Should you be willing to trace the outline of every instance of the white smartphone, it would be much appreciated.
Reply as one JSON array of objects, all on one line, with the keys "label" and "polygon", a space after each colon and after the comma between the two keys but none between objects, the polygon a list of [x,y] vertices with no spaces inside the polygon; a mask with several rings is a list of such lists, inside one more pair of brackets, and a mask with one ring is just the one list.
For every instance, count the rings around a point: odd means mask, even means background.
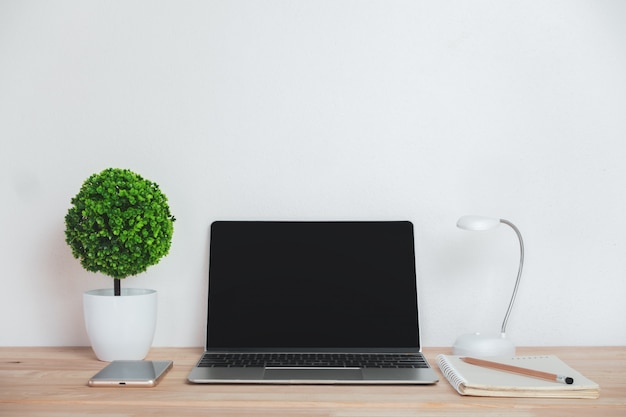
[{"label": "white smartphone", "polygon": [[169,360],[165,361],[125,360],[112,361],[112,362],[96,374],[89,380],[88,385],[94,387],[152,387],[158,384],[162,378],[173,366],[173,362]]}]

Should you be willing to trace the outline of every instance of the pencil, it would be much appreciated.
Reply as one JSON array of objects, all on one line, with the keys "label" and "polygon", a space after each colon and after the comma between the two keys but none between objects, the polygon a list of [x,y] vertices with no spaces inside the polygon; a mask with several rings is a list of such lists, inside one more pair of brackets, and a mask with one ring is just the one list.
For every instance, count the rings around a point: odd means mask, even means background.
[{"label": "pencil", "polygon": [[568,384],[573,384],[574,380],[570,377],[555,374],[546,372],[529,369],[480,359],[468,357],[462,357],[461,360],[470,364],[502,371],[515,373],[531,377]]}]

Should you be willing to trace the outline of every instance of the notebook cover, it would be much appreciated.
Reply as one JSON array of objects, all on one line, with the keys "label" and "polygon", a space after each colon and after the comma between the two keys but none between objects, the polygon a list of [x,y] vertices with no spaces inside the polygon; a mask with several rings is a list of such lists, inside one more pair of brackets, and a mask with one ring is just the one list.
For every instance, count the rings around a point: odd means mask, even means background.
[{"label": "notebook cover", "polygon": [[504,358],[489,358],[489,360],[520,367],[569,376],[574,379],[574,383],[570,385],[554,381],[550,381],[478,366],[464,362],[457,356],[440,354],[436,360],[438,365],[448,382],[462,395],[509,397],[540,397],[563,398],[599,398],[599,386],[569,366],[554,355],[534,356],[520,356]]}]

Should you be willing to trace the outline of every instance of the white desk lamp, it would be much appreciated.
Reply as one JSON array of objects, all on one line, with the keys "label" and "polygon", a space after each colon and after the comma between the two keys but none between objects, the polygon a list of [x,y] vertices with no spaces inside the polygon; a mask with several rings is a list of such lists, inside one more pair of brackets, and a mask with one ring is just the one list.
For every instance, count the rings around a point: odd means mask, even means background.
[{"label": "white desk lamp", "polygon": [[520,248],[520,260],[518,272],[512,296],[502,324],[500,335],[483,335],[479,333],[465,334],[458,337],[453,346],[453,354],[463,356],[479,356],[483,357],[496,356],[515,356],[515,346],[510,340],[506,338],[506,327],[517,293],[522,273],[524,258],[524,247],[522,237],[517,227],[509,221],[502,219],[496,219],[479,216],[464,216],[459,219],[456,226],[464,230],[475,231],[484,231],[493,229],[503,223],[511,227],[515,232],[519,240]]}]

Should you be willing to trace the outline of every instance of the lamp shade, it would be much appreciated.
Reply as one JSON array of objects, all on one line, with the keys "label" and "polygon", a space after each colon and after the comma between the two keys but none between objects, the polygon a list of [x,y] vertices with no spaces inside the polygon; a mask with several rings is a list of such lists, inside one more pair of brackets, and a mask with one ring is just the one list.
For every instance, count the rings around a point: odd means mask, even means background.
[{"label": "lamp shade", "polygon": [[457,222],[457,227],[465,230],[474,231],[485,231],[493,229],[499,226],[501,222],[500,219],[492,218],[481,216],[472,215],[468,215],[460,218]]}]

